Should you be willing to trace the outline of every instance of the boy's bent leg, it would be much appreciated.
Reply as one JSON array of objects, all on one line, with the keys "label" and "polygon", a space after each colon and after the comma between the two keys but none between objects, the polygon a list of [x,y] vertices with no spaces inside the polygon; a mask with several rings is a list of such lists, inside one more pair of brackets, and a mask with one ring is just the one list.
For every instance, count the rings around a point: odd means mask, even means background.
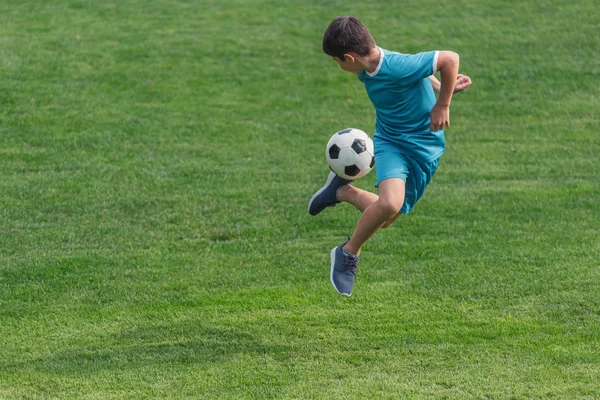
[{"label": "boy's bent leg", "polygon": [[364,212],[365,209],[373,203],[379,199],[378,195],[374,193],[355,187],[351,185],[347,185],[340,188],[337,195],[338,200],[349,203],[355,206],[360,212]]},{"label": "boy's bent leg", "polygon": [[[373,203],[378,200],[379,196],[377,194],[360,189],[351,185],[341,186],[337,194],[338,201],[347,202],[355,206],[360,212],[364,212],[365,209]],[[382,228],[386,228],[392,225],[401,214],[399,211],[398,213],[385,222],[382,226]]]},{"label": "boy's bent leg", "polygon": [[391,178],[383,181],[379,184],[379,198],[365,209],[358,222],[354,232],[351,238],[346,244],[343,249],[348,253],[358,256],[362,247],[370,237],[390,219],[395,220],[404,202],[405,194],[405,180],[398,178]]}]

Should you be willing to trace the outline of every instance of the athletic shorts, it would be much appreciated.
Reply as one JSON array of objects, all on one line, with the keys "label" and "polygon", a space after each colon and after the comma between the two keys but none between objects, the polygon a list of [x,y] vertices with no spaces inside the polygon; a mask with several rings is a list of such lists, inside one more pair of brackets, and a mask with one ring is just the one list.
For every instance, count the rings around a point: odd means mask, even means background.
[{"label": "athletic shorts", "polygon": [[439,164],[439,158],[431,162],[423,162],[400,153],[398,147],[392,143],[386,141],[378,140],[375,144],[375,159],[376,181],[376,187],[384,180],[392,178],[399,178],[405,180],[405,199],[400,212],[405,215],[410,212],[421,197],[434,174]]}]

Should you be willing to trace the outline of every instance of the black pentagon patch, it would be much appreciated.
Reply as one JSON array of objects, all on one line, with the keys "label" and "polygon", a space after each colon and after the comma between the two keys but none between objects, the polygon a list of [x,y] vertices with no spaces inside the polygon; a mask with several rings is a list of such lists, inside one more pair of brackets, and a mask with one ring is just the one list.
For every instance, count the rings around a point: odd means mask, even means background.
[{"label": "black pentagon patch", "polygon": [[360,169],[355,165],[350,165],[352,166],[346,166],[345,169],[345,174],[349,176],[355,176],[359,174],[360,173]]},{"label": "black pentagon patch", "polygon": [[369,167],[369,168],[373,168],[373,167],[375,163],[375,159],[373,156]]},{"label": "black pentagon patch", "polygon": [[360,139],[355,139],[351,147],[353,148],[356,153],[356,154],[360,154],[365,151],[366,151],[366,144],[364,140]]},{"label": "black pentagon patch", "polygon": [[329,149],[329,155],[331,159],[338,159],[340,151],[340,148],[335,144],[333,144]]},{"label": "black pentagon patch", "polygon": [[342,130],[336,133],[339,135],[341,135],[349,132],[353,129],[352,128],[349,128]]}]

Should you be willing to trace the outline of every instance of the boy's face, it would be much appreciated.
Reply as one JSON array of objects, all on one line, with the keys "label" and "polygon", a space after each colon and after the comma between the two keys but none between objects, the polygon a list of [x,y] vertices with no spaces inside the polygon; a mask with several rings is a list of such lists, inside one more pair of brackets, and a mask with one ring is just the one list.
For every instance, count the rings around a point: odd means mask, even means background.
[{"label": "boy's face", "polygon": [[364,68],[353,58],[355,57],[349,56],[347,54],[343,60],[335,56],[330,57],[338,63],[342,70],[355,74],[358,74]]}]

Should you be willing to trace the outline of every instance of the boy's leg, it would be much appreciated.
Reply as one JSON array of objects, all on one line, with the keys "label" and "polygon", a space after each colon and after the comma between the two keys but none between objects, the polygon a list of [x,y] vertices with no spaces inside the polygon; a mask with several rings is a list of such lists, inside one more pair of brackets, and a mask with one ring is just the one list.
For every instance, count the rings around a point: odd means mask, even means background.
[{"label": "boy's leg", "polygon": [[[377,194],[357,188],[351,185],[347,185],[340,188],[337,193],[337,199],[343,202],[347,202],[354,205],[361,213],[380,198]],[[400,215],[399,210],[394,216],[382,224],[383,229],[389,227]]]},{"label": "boy's leg", "polygon": [[358,256],[363,245],[376,231],[389,221],[393,222],[399,214],[399,210],[403,205],[405,194],[405,180],[398,178],[390,178],[383,181],[379,184],[380,197],[365,191],[355,192],[344,190],[357,208],[366,207],[358,222],[357,226],[351,238],[331,251],[331,260],[330,279],[333,286],[337,292],[343,295],[350,296],[354,285],[355,274],[358,263]]},{"label": "boy's leg", "polygon": [[[398,178],[392,178],[382,181],[379,185],[379,197],[365,208],[350,239],[345,245],[343,249],[349,254],[359,255],[362,247],[371,236],[380,228],[390,220],[392,222],[399,216],[399,211],[403,205],[405,196],[405,180]],[[363,206],[368,200],[372,200],[373,196],[362,195],[361,200],[356,203]]]},{"label": "boy's leg", "polygon": [[349,203],[353,205],[361,212],[362,212],[369,206],[373,203],[378,200],[379,196],[377,194],[364,190],[355,187],[351,185],[347,185],[340,188],[337,193],[337,197],[339,201]]}]

